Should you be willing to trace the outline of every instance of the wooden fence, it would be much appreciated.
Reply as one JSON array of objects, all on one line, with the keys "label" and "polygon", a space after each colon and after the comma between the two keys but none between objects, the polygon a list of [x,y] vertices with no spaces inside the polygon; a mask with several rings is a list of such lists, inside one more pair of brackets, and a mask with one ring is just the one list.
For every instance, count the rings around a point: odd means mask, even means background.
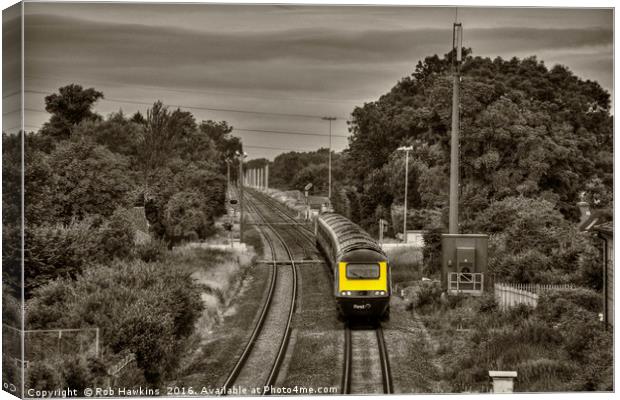
[{"label": "wooden fence", "polygon": [[543,291],[563,289],[573,289],[576,287],[571,284],[550,284],[546,285],[532,284],[495,283],[494,288],[494,292],[499,304],[502,309],[513,307],[520,304],[525,304],[533,307],[537,306],[539,295]]}]

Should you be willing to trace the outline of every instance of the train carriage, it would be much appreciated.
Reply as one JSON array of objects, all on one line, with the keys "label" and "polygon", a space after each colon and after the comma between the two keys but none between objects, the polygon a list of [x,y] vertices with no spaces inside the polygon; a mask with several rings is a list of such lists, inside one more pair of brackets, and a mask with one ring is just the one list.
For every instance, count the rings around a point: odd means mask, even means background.
[{"label": "train carriage", "polygon": [[346,318],[362,317],[367,318],[387,318],[389,314],[389,301],[391,293],[391,279],[387,256],[373,238],[360,227],[341,215],[334,213],[323,213],[316,218],[315,231],[318,246],[328,259],[333,272],[334,280],[334,293],[341,315]]}]

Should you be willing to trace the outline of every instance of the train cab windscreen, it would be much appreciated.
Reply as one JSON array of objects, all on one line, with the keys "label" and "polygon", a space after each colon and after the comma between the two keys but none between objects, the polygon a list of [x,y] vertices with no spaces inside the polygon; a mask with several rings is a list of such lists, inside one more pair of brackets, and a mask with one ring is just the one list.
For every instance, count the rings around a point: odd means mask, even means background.
[{"label": "train cab windscreen", "polygon": [[353,263],[347,264],[346,271],[346,275],[348,279],[375,279],[379,278],[380,274],[380,269],[378,264],[366,264]]}]

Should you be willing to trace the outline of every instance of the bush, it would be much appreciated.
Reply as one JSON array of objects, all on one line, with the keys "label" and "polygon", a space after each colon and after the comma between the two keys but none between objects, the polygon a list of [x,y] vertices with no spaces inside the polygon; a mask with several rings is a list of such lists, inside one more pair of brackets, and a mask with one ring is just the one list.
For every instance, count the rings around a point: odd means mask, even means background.
[{"label": "bush", "polygon": [[32,290],[37,287],[59,277],[75,278],[82,271],[83,266],[101,259],[103,252],[98,240],[96,233],[92,226],[92,220],[84,220],[79,222],[73,221],[68,226],[58,225],[53,226],[47,225],[26,229],[25,236],[24,268],[26,297],[30,297]]},{"label": "bush", "polygon": [[128,210],[118,208],[111,216],[99,229],[99,240],[107,258],[128,258],[132,253],[134,245],[134,239],[136,228],[130,215]]},{"label": "bush", "polygon": [[577,288],[573,289],[564,289],[541,292],[536,310],[536,314],[545,320],[558,322],[567,318],[574,313],[580,308],[595,315],[602,311],[602,296],[598,293],[592,290],[583,288]]},{"label": "bush", "polygon": [[63,387],[64,381],[61,371],[59,369],[57,364],[51,361],[38,361],[32,363],[28,370],[26,388],[38,390],[48,390]]},{"label": "bush", "polygon": [[484,293],[479,300],[479,304],[478,309],[480,313],[491,313],[497,311],[499,307],[497,300],[494,295],[495,294],[489,293]]},{"label": "bush", "polygon": [[135,251],[136,257],[145,262],[159,262],[164,261],[167,255],[168,251],[168,246],[166,242],[160,239],[154,239],[149,240],[151,241],[139,244],[135,246]]},{"label": "bush", "polygon": [[419,308],[432,305],[439,303],[442,293],[442,289],[440,283],[433,281],[428,282],[421,282],[415,294],[416,295],[413,301],[414,303],[414,307]]},{"label": "bush", "polygon": [[101,341],[110,353],[129,351],[136,354],[137,364],[144,372],[145,379],[153,385],[175,370],[178,363],[180,351],[191,332],[204,307],[200,295],[201,289],[188,274],[167,263],[145,263],[141,261],[116,261],[110,266],[99,266],[88,269],[74,281],[63,279],[53,281],[35,290],[34,296],[28,303],[27,326],[32,329],[100,327]]},{"label": "bush", "polygon": [[447,295],[447,300],[446,304],[449,309],[454,309],[463,305],[463,303],[467,300],[468,296],[462,293],[458,292],[459,293]]}]

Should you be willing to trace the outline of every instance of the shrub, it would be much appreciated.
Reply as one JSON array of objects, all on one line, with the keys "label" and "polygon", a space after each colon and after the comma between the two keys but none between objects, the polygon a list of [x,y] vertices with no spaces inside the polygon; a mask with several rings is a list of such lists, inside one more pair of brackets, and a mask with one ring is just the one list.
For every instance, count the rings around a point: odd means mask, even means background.
[{"label": "shrub", "polygon": [[467,297],[468,296],[464,294],[459,292],[459,293],[448,295],[446,304],[449,309],[454,309],[461,306],[466,301]]},{"label": "shrub", "polygon": [[79,222],[73,221],[68,226],[58,225],[53,226],[47,225],[26,229],[25,236],[24,268],[26,297],[30,296],[33,289],[45,283],[58,277],[64,277],[75,278],[82,270],[84,265],[101,259],[102,251],[95,231],[92,227],[92,220],[84,220]]},{"label": "shrub", "polygon": [[119,208],[109,218],[99,229],[99,239],[106,257],[111,258],[126,258],[131,255],[134,245],[134,237],[136,229],[128,210]]},{"label": "shrub", "polygon": [[38,390],[48,390],[63,387],[63,378],[57,364],[51,361],[45,361],[41,361],[33,362],[28,369],[26,388]]},{"label": "shrub", "polygon": [[149,240],[149,242],[138,244],[135,247],[135,251],[136,257],[145,262],[157,262],[164,261],[167,255],[168,251],[168,246],[166,242],[160,239],[154,239]]},{"label": "shrub", "polygon": [[434,281],[428,282],[421,282],[415,294],[416,295],[413,301],[416,308],[419,308],[432,305],[439,303],[442,293],[441,287],[439,283]]},{"label": "shrub", "polygon": [[598,314],[602,309],[602,298],[600,294],[592,290],[583,288],[577,288],[573,289],[564,289],[548,291],[543,292],[539,297],[538,305],[535,313],[545,320],[557,322],[567,317],[572,312],[574,313],[579,307],[589,312]]},{"label": "shrub", "polygon": [[123,350],[135,353],[138,365],[144,372],[146,380],[153,385],[175,370],[181,351],[204,307],[200,296],[201,289],[188,274],[167,263],[145,263],[141,261],[118,261],[109,266],[99,266],[88,269],[74,281],[61,279],[49,283],[35,290],[34,296],[28,303],[27,326],[32,329],[85,327],[96,326],[100,328],[102,342],[110,352],[117,353]]},{"label": "shrub", "polygon": [[499,306],[497,300],[494,295],[495,294],[489,293],[484,293],[479,300],[479,304],[478,309],[480,313],[491,313],[497,311]]},{"label": "shrub", "polygon": [[60,369],[63,379],[65,387],[67,387],[78,390],[80,394],[85,388],[90,387],[93,383],[93,378],[90,367],[86,359],[80,356],[70,356],[64,358]]}]

